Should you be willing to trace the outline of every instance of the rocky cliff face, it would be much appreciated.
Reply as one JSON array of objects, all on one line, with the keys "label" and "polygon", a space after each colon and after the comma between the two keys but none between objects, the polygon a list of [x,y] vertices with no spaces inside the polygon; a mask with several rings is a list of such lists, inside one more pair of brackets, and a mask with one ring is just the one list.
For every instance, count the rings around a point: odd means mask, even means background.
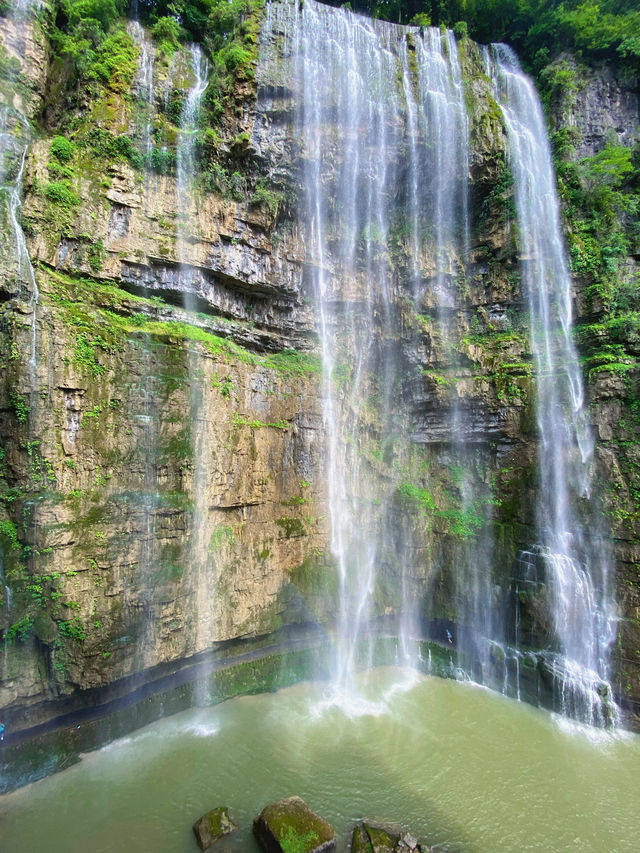
[{"label": "rocky cliff face", "polygon": [[[236,200],[194,187],[186,209],[178,209],[177,176],[148,173],[100,150],[75,149],[66,159],[55,155],[56,123],[91,122],[103,143],[126,138],[134,151],[141,142],[135,109],[137,78],[125,92],[82,85],[73,110],[61,115],[56,65],[49,65],[38,21],[25,27],[28,49],[21,70],[46,97],[43,112],[36,102],[29,109],[44,131],[29,149],[22,216],[39,290],[37,305],[20,277],[5,273],[2,287],[4,552],[2,630],[5,636],[0,703],[19,727],[52,713],[40,708],[45,700],[110,683],[168,662],[180,662],[229,639],[268,634],[285,624],[311,619],[296,588],[327,548],[323,504],[321,411],[318,398],[319,360],[315,354],[313,318],[303,279],[304,250],[291,228],[276,242],[276,212],[270,198]],[[180,101],[191,85],[188,50],[174,55],[170,96]],[[167,82],[157,70],[152,120],[162,119]],[[255,114],[251,109],[241,126],[249,138]],[[9,53],[21,56],[15,37],[6,38]],[[35,360],[29,364],[34,333]]]},{"label": "rocky cliff face", "polygon": [[[308,248],[296,214],[303,159],[293,125],[291,80],[282,77],[281,32],[269,33],[254,80],[237,79],[236,110],[228,112],[214,138],[199,137],[199,164],[185,195],[172,153],[181,145],[180,116],[194,81],[187,48],[169,58],[157,53],[147,34],[135,30],[135,71],[124,84],[69,83],[69,69],[51,54],[37,20],[18,39],[14,23],[2,18],[4,42],[25,80],[22,109],[39,127],[26,161],[21,219],[37,281],[39,299],[6,259],[0,287],[2,506],[0,521],[4,599],[0,622],[4,642],[0,686],[0,707],[17,728],[54,716],[58,698],[82,693],[167,664],[176,666],[218,643],[268,635],[285,626],[334,618],[336,574],[329,554],[320,369]],[[491,556],[506,590],[518,552],[529,540],[536,489],[532,367],[525,312],[519,281],[511,184],[505,156],[506,135],[477,50],[470,43],[460,46],[468,97],[471,144],[471,274],[463,284],[446,333],[428,287],[419,304],[406,300],[407,236],[398,230],[394,290],[398,334],[385,350],[400,360],[404,380],[397,392],[411,411],[411,422],[391,450],[383,446],[375,413],[362,409],[362,458],[391,500],[387,528],[395,531],[382,558],[376,613],[398,610],[398,542],[411,540],[409,580],[426,624],[454,620],[458,600],[474,597],[456,581],[456,565],[473,560],[479,538],[491,529]],[[621,375],[598,371],[591,386],[603,507],[613,516],[621,625],[617,665],[619,686],[628,699],[640,702],[636,514],[633,478],[637,424],[624,414],[633,409],[635,368]],[[581,157],[597,151],[607,137],[602,92],[616,84],[606,70],[590,78],[586,107],[577,102],[557,120],[584,129]],[[465,410],[465,452],[456,449],[447,430],[453,407]],[[619,89],[614,125],[624,127],[638,104],[633,91]],[[478,502],[463,514],[462,465],[470,472]],[[154,56],[152,96],[143,95],[142,60]],[[361,280],[343,290],[344,303],[357,302]],[[413,483],[429,468],[429,498]],[[422,265],[435,275],[434,259],[426,253]],[[5,104],[15,92],[2,88]]]}]

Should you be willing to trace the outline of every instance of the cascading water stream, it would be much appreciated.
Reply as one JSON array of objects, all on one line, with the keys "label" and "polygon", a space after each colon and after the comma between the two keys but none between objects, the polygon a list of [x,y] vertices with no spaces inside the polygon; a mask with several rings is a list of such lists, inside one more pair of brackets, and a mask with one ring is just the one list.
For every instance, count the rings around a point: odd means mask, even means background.
[{"label": "cascading water stream", "polygon": [[[447,448],[441,458],[448,466],[459,496],[461,518],[482,515],[486,521],[482,532],[476,532],[473,552],[461,545],[455,580],[456,617],[455,646],[461,654],[479,665],[477,676],[487,668],[488,650],[483,638],[493,637],[492,574],[492,540],[488,515],[490,504],[484,488],[479,494],[470,466],[478,463],[471,454],[472,429],[467,408],[457,389],[457,382],[465,377],[458,348],[463,328],[460,322],[461,297],[469,274],[470,248],[470,220],[469,187],[470,163],[469,119],[457,42],[452,32],[427,27],[422,38],[414,38],[419,135],[422,145],[414,164],[411,185],[418,184],[413,228],[426,234],[427,252],[416,258],[414,268],[423,271],[413,294],[416,304],[426,301],[437,320],[442,366],[450,378],[447,420]],[[404,612],[411,613],[410,601],[405,601]],[[424,274],[430,267],[434,268],[430,276]]]},{"label": "cascading water stream", "polygon": [[40,0],[13,0],[11,7],[11,15],[15,21],[23,21],[32,11],[37,9],[40,5]]},{"label": "cascading water stream", "polygon": [[182,111],[176,151],[177,205],[178,220],[177,243],[178,260],[180,265],[180,276],[183,281],[183,290],[186,310],[194,307],[191,303],[191,288],[193,271],[186,253],[186,244],[190,236],[190,232],[194,225],[193,215],[196,211],[193,195],[196,170],[195,150],[201,102],[208,84],[209,62],[197,43],[189,46],[190,62],[190,70],[193,76],[193,82],[187,92]]},{"label": "cascading water stream", "polygon": [[154,95],[153,69],[155,54],[155,50],[153,45],[146,36],[145,31],[138,20],[131,20],[128,25],[128,31],[139,49],[139,70],[136,85],[136,93],[139,104],[136,114],[138,121],[143,120],[139,123],[141,142],[141,150],[147,171],[151,167],[152,151],[153,147],[152,138],[152,126]]},{"label": "cascading water stream", "polygon": [[[187,93],[182,112],[176,153],[178,232],[177,248],[179,265],[180,286],[186,311],[195,311],[193,258],[187,254],[187,242],[196,227],[197,209],[194,198],[194,182],[196,173],[195,148],[202,98],[208,85],[209,61],[198,45],[192,44],[189,49],[193,82]],[[198,574],[196,612],[197,625],[196,648],[203,649],[209,646],[215,634],[214,618],[216,602],[207,565],[207,548],[209,536],[206,473],[203,461],[207,453],[207,423],[203,403],[203,381],[199,372],[198,355],[189,351],[189,363],[191,418],[194,436],[193,513],[191,543],[191,561]]]},{"label": "cascading water stream", "polygon": [[[141,525],[140,564],[142,575],[149,579],[157,569],[156,525],[159,502],[158,479],[158,456],[160,421],[157,403],[158,396],[155,353],[150,336],[146,335],[141,338],[143,368],[139,390],[141,401],[140,412],[137,417],[142,428],[143,436],[140,443],[143,456],[142,497],[143,520]],[[135,91],[137,99],[136,121],[140,149],[145,167],[144,206],[147,211],[150,197],[150,180],[152,164],[152,132],[154,113],[154,63],[157,52],[137,18],[137,3],[133,3],[131,9],[134,19],[129,21],[127,29],[139,49],[139,65]],[[141,643],[143,656],[146,642]]]},{"label": "cascading water stream", "polygon": [[209,62],[197,43],[189,46],[191,69],[194,80],[187,93],[181,116],[179,138],[176,153],[178,188],[178,198],[180,206],[180,212],[187,217],[193,200],[191,197],[193,181],[195,176],[195,134],[198,128],[199,115],[202,98],[208,85]]},{"label": "cascading water stream", "polygon": [[571,337],[571,284],[566,262],[550,152],[544,120],[534,86],[521,71],[514,53],[504,45],[495,45],[486,60],[507,129],[510,149],[509,160],[514,177],[523,287],[530,309],[530,339],[536,368],[537,388],[536,412],[539,435],[539,497],[536,513],[539,541],[522,559],[528,568],[525,582],[542,581],[548,585],[556,652],[553,666],[560,710],[591,724],[605,724],[616,711],[610,707],[611,690],[608,684],[607,652],[615,634],[615,615],[612,609],[605,556],[596,518],[580,518],[577,509],[581,498],[589,496],[593,442],[587,421],[580,368]]},{"label": "cascading water stream", "polygon": [[22,185],[27,150],[30,140],[30,126],[24,115],[3,104],[0,108],[0,190],[6,198],[7,211],[12,237],[9,251],[15,259],[13,266],[17,283],[28,288],[32,310],[31,348],[29,362],[32,390],[35,386],[37,309],[39,294],[34,271],[27,248],[25,236],[19,221]]},{"label": "cascading water stream", "polygon": [[[414,31],[401,43],[410,45],[410,52],[402,51],[402,80],[406,113],[406,145],[409,151],[407,218],[411,233],[410,247],[413,303],[417,311],[421,305],[437,319],[443,358],[459,375],[455,346],[459,336],[458,291],[468,272],[470,231],[468,177],[469,173],[469,127],[458,47],[452,32],[428,28],[419,34]],[[449,404],[448,423],[454,448],[451,465],[458,454],[464,454],[468,430],[467,417],[456,392],[454,377]],[[406,638],[417,634],[414,615],[415,609],[404,572],[405,583],[400,634],[404,648],[410,648]],[[469,587],[468,570],[459,574],[460,585]],[[464,495],[472,496],[471,485],[462,489]],[[459,648],[465,644],[460,634],[457,639]],[[418,349],[420,340],[416,337],[413,344]]]},{"label": "cascading water stream", "polygon": [[[31,327],[28,366],[29,390],[29,435],[34,440],[36,433],[34,414],[37,409],[37,397],[41,390],[38,386],[38,338],[37,334],[39,291],[20,219],[22,200],[23,179],[28,149],[32,136],[32,129],[28,116],[29,108],[17,84],[10,92],[5,103],[0,104],[0,206],[5,209],[0,212],[0,266],[9,281],[13,280],[17,293],[21,295],[26,291],[28,295],[31,314]],[[4,36],[7,24],[13,31],[12,55],[19,62],[20,74],[24,70],[26,37],[29,27],[33,26],[32,15],[39,4],[38,0],[18,0],[8,11],[8,16],[1,22]],[[4,584],[4,602],[7,619],[11,608],[11,593],[9,586]],[[34,503],[31,518],[31,534],[35,537],[37,518],[37,503]],[[6,676],[7,640],[5,636],[2,678]]]},{"label": "cascading water stream", "polygon": [[[209,62],[198,45],[192,44],[172,60],[165,91],[165,112],[175,73],[179,72],[193,79],[185,94],[176,145],[176,208],[177,230],[176,248],[178,264],[175,268],[176,286],[182,293],[186,311],[195,310],[193,298],[194,271],[190,254],[190,240],[196,228],[196,206],[194,198],[194,185],[196,173],[195,151],[201,101],[208,83]],[[193,513],[190,564],[198,575],[197,626],[196,648],[200,650],[209,644],[213,635],[212,619],[213,601],[206,579],[206,491],[202,461],[205,450],[206,423],[202,400],[202,378],[199,371],[199,356],[190,350],[187,354],[191,393],[191,421],[194,449]],[[159,498],[158,487],[157,454],[159,435],[159,422],[156,401],[157,380],[153,373],[153,358],[151,343],[146,341],[144,358],[149,370],[140,387],[142,409],[139,417],[143,430],[143,444],[144,468],[142,486],[144,494],[140,560],[143,573],[150,579],[157,570],[156,523]],[[147,168],[151,167],[151,120],[153,112],[153,50],[146,42],[144,31],[137,22],[132,22],[130,30],[141,50],[138,83],[138,94],[144,106],[145,123],[141,134]],[[157,605],[152,583],[149,579],[145,600],[140,603],[143,610],[138,646],[140,655],[138,667],[142,669],[148,665],[147,655],[153,647],[157,620],[155,609]]]},{"label": "cascading water stream", "polygon": [[[6,621],[10,623],[12,611],[12,594],[4,572],[4,555],[0,551],[0,585],[3,589],[4,597],[4,608]],[[6,679],[7,675],[7,669],[8,647],[9,641],[6,632],[3,640],[2,663],[0,670],[0,678]]]},{"label": "cascading water stream", "polygon": [[431,160],[422,176],[431,181],[431,186],[421,192],[418,214],[430,210],[436,268],[436,280],[434,284],[444,323],[448,327],[448,319],[441,309],[452,309],[456,302],[455,282],[457,277],[465,273],[469,244],[468,178],[469,172],[469,128],[456,40],[450,30],[445,34],[434,28],[426,28],[423,39],[416,39],[416,60],[418,75],[418,96],[424,136],[432,149]]},{"label": "cascading water stream", "polygon": [[380,515],[362,456],[361,422],[368,403],[375,408],[373,430],[388,424],[397,366],[391,349],[386,359],[374,342],[376,336],[393,339],[391,272],[387,248],[390,224],[388,199],[393,192],[400,106],[395,84],[397,61],[393,48],[396,29],[310,2],[296,21],[294,40],[295,72],[305,108],[297,113],[297,136],[301,140],[305,189],[304,219],[307,223],[319,320],[318,325],[324,368],[324,421],[326,430],[331,549],[337,564],[339,587],[335,692],[337,701],[350,700],[355,669],[370,662],[370,646],[360,644],[372,614],[380,542],[370,533]]}]

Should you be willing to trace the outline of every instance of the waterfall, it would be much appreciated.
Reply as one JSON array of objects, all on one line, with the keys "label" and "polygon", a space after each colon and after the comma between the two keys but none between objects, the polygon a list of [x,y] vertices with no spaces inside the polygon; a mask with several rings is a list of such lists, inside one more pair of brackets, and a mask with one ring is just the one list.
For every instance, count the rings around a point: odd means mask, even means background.
[{"label": "waterfall", "polygon": [[180,119],[180,127],[176,149],[177,209],[178,220],[177,237],[177,252],[179,265],[180,282],[187,310],[195,307],[192,301],[192,294],[194,274],[187,251],[187,246],[195,223],[194,216],[197,212],[197,206],[194,202],[194,181],[196,173],[195,151],[201,101],[208,84],[209,63],[198,44],[190,44],[188,53],[189,67],[193,80],[186,94]]},{"label": "waterfall", "polygon": [[[323,390],[331,548],[338,567],[339,603],[335,681],[337,696],[348,696],[357,664],[370,664],[370,646],[365,647],[364,659],[358,660],[360,641],[372,615],[379,544],[370,532],[380,514],[361,452],[361,422],[367,402],[375,400],[373,418],[388,422],[390,413],[390,394],[397,370],[391,351],[385,359],[375,343],[375,336],[391,339],[395,335],[391,306],[391,271],[387,247],[390,224],[388,202],[396,179],[393,153],[398,145],[399,95],[395,82],[396,64],[391,45],[395,29],[315,4],[306,4],[295,32],[296,79],[301,87],[304,108],[298,111],[296,129],[304,162],[305,206],[303,217],[309,228],[308,243],[312,264],[324,374]],[[337,147],[333,135],[340,135]]]},{"label": "waterfall", "polygon": [[[12,594],[4,572],[4,555],[0,550],[0,584],[3,588],[4,596],[4,604],[5,618],[8,625],[10,623],[12,608]],[[3,644],[2,663],[2,667],[0,667],[0,679],[5,680],[7,676],[8,644],[8,639],[5,632]]]},{"label": "waterfall", "polygon": [[23,175],[27,151],[30,140],[30,124],[23,114],[8,105],[0,105],[0,192],[5,197],[7,216],[12,239],[4,246],[9,248],[8,254],[14,259],[12,265],[16,284],[27,287],[29,293],[32,313],[31,334],[31,346],[29,363],[32,391],[35,385],[37,309],[39,294],[34,271],[27,248],[25,237],[19,219]]},{"label": "waterfall", "polygon": [[[137,640],[137,669],[145,669],[151,662],[149,654],[154,645],[158,607],[154,587],[162,570],[162,553],[158,545],[157,529],[161,499],[159,484],[159,446],[162,423],[159,405],[159,387],[156,350],[150,334],[138,335],[141,367],[140,378],[135,399],[139,401],[135,417],[141,428],[141,438],[138,445],[142,461],[140,481],[140,499],[135,512],[139,519],[139,540],[138,585],[142,591],[138,605],[140,609],[140,634]],[[138,12],[137,3],[131,3],[131,13],[135,18],[127,22],[127,31],[139,49],[138,70],[134,85],[136,107],[134,116],[138,146],[144,166],[143,209],[148,216],[153,208],[154,188],[151,181],[152,155],[152,131],[155,114],[154,91],[154,63],[156,59],[155,47],[137,18]],[[143,284],[143,293],[146,298],[151,295]]]},{"label": "waterfall", "polygon": [[[206,412],[203,405],[204,379],[199,370],[198,355],[189,349],[189,365],[191,420],[193,431],[193,509],[191,543],[191,562],[198,574],[196,612],[197,624],[196,647],[199,651],[209,646],[215,635],[214,615],[216,604],[211,575],[208,570],[207,549],[209,535],[206,472],[205,459],[211,455],[208,439]],[[192,43],[189,47],[189,62],[193,80],[183,105],[176,154],[177,173],[178,253],[180,285],[186,311],[196,310],[195,292],[197,285],[192,256],[187,254],[187,244],[197,223],[197,205],[194,198],[194,181],[196,173],[195,151],[196,135],[199,125],[201,101],[208,84],[209,62],[198,45]]]},{"label": "waterfall", "polygon": [[521,71],[514,53],[505,45],[496,45],[487,59],[489,74],[493,78],[509,139],[509,161],[514,177],[522,283],[530,311],[530,340],[535,363],[537,384],[536,414],[539,437],[539,495],[536,512],[538,542],[519,559],[526,568],[525,581],[547,584],[556,654],[552,663],[559,709],[591,724],[603,724],[610,714],[611,689],[608,684],[607,651],[615,635],[615,615],[612,611],[607,566],[598,523],[588,512],[581,518],[577,511],[581,498],[590,498],[590,465],[593,443],[585,408],[583,383],[577,356],[571,337],[571,283],[566,262],[550,150],[541,108],[532,83]]},{"label": "waterfall", "polygon": [[[513,573],[514,619],[520,619],[520,600],[533,586],[548,593],[553,637],[535,643],[505,617],[494,564],[492,471],[497,470],[491,444],[463,387],[474,382],[459,347],[469,322],[464,293],[472,277],[470,176],[469,92],[453,33],[391,25],[307,0],[298,11],[293,4],[269,4],[265,29],[283,39],[282,56],[291,57],[295,136],[302,188],[300,218],[306,242],[308,273],[317,305],[317,327],[323,363],[323,402],[331,553],[337,566],[339,590],[334,681],[336,697],[349,695],[355,670],[372,662],[371,634],[388,615],[400,637],[400,662],[415,663],[419,614],[437,641],[454,644],[469,676],[520,697],[520,662],[542,666],[555,682],[558,710],[598,725],[610,718],[606,657],[614,626],[604,550],[592,519],[586,517],[592,447],[578,360],[571,339],[571,299],[546,130],[535,92],[506,48],[495,48],[483,84],[502,108],[514,181],[523,291],[529,300],[530,334],[537,385],[536,410],[539,434],[539,497],[536,510],[537,542],[519,555]],[[415,392],[424,362],[446,372],[447,394],[436,398],[445,409],[428,411],[417,428]],[[403,520],[396,496],[401,492],[422,501],[425,529],[418,532]],[[435,552],[430,529],[437,517],[449,521],[450,545]],[[424,346],[409,317],[423,317],[429,328],[429,358],[417,353]],[[449,504],[436,506],[432,490],[442,489],[442,471],[448,471]],[[453,571],[454,581],[444,594],[435,587]],[[442,594],[448,596],[448,622],[442,615]]]},{"label": "waterfall", "polygon": [[207,58],[197,44],[191,44],[189,48],[191,72],[193,76],[193,81],[187,92],[182,111],[180,123],[180,130],[176,153],[179,215],[184,219],[188,220],[193,200],[192,198],[193,182],[195,175],[195,135],[198,125],[201,101],[208,84],[208,78],[209,66]]},{"label": "waterfall", "polygon": [[[174,286],[181,292],[186,313],[196,310],[195,292],[198,284],[192,252],[192,236],[197,230],[197,204],[195,199],[196,161],[196,135],[199,128],[201,102],[208,83],[209,63],[199,45],[191,44],[172,58],[165,87],[165,112],[171,91],[177,87],[184,95],[176,142],[175,216],[176,220],[176,264],[172,271]],[[144,429],[140,449],[143,455],[140,550],[141,586],[144,591],[140,605],[142,613],[138,643],[138,670],[149,666],[162,602],[154,587],[154,579],[162,569],[162,549],[158,546],[156,527],[162,525],[161,514],[162,490],[158,480],[158,450],[162,428],[161,414],[157,403],[158,381],[153,343],[147,338],[142,342],[145,372],[140,383],[141,407],[137,417]],[[190,347],[186,351],[190,390],[190,424],[193,441],[193,511],[188,561],[193,574],[197,574],[197,600],[194,605],[197,636],[184,638],[185,649],[201,651],[211,643],[214,631],[213,616],[215,602],[207,572],[207,520],[205,456],[207,452],[206,419],[203,403],[203,380],[200,355]],[[138,97],[143,109],[142,120],[139,126],[145,165],[150,170],[152,145],[151,134],[154,103],[153,65],[155,53],[138,21],[129,23],[129,31],[140,48],[139,70],[136,85]],[[166,179],[160,178],[155,187],[147,180],[144,190],[145,203],[153,209],[158,184]]]},{"label": "waterfall", "polygon": [[[402,304],[430,303],[453,330],[456,279],[464,275],[468,248],[468,131],[457,45],[452,36],[433,29],[402,28],[310,2],[292,19],[292,7],[279,4],[268,7],[267,29],[276,27],[290,39],[299,102],[295,120],[304,189],[301,217],[305,224],[324,370],[323,396],[331,551],[338,568],[339,602],[334,679],[337,695],[348,695],[356,668],[371,663],[370,623],[391,612],[398,618],[401,663],[415,660],[416,609],[415,578],[410,577],[411,536],[400,542],[397,533],[397,474],[381,477],[380,466],[398,470],[407,464],[402,447],[409,433],[411,409],[403,389],[408,366],[403,352]],[[460,433],[464,433],[464,418],[459,413]],[[405,258],[398,270],[397,255]]]},{"label": "waterfall", "polygon": [[152,150],[152,126],[154,99],[154,92],[153,69],[155,54],[155,50],[153,45],[146,36],[144,29],[137,19],[128,22],[127,30],[140,50],[139,69],[136,84],[136,92],[138,103],[136,114],[137,121],[142,120],[139,125],[139,131],[141,139],[141,152],[147,169],[151,168]]},{"label": "waterfall", "polygon": [[[496,687],[491,648],[516,643],[502,675],[504,691],[521,695],[521,661],[541,661],[553,683],[557,709],[592,724],[603,725],[614,719],[607,658],[615,627],[606,549],[590,505],[593,447],[578,359],[571,337],[571,283],[566,262],[547,133],[535,90],[508,47],[496,46],[485,54],[487,92],[491,88],[502,114],[514,184],[522,291],[527,301],[536,391],[538,475],[532,542],[521,543],[512,573],[513,626],[503,621],[496,581],[491,502],[492,477],[498,468],[489,440],[503,426],[476,427],[473,408],[478,400],[462,386],[474,383],[460,342],[476,305],[465,294],[479,265],[473,260],[469,99],[480,101],[467,83],[469,71],[454,35],[434,28],[401,27],[309,1],[267,4],[265,30],[286,42],[281,54],[289,59],[295,163],[299,164],[299,226],[305,246],[302,298],[308,285],[315,300],[319,346],[323,362],[322,388],[329,543],[338,578],[332,701],[352,703],[357,670],[374,664],[374,634],[387,629],[399,636],[398,663],[415,665],[424,624],[450,657],[458,651],[469,676]],[[210,68],[204,52],[194,43],[171,60],[165,95],[165,109],[175,81],[184,95],[176,143],[176,259],[170,275],[193,317],[204,284],[196,191],[196,141]],[[188,652],[205,650],[216,637],[214,576],[208,555],[210,531],[206,461],[214,452],[204,401],[208,366],[187,343],[194,467],[186,490],[194,496],[188,562],[196,579],[195,634]],[[28,293],[33,311],[29,364],[31,395],[36,394],[38,289],[20,221],[21,193],[31,126],[17,94],[13,102],[0,105],[0,187],[7,237],[0,253],[16,284],[15,293]],[[160,431],[154,399],[153,354],[148,350],[140,418],[144,424],[143,521],[139,561],[150,578],[157,555],[155,523],[158,507],[157,447]],[[143,120],[138,128],[145,164],[152,162],[153,49],[135,20],[128,29],[141,50],[137,94]],[[144,593],[139,670],[147,666],[156,605],[151,580]],[[536,595],[548,618],[538,636],[523,623],[526,603]],[[25,26],[33,0],[19,0],[12,15],[15,27]],[[434,368],[447,393],[426,392],[425,366]]]},{"label": "waterfall", "polygon": [[[416,269],[423,269],[414,298],[417,305],[426,304],[437,323],[442,353],[438,359],[448,363],[452,378],[446,421],[446,448],[440,453],[440,461],[447,466],[458,490],[460,518],[471,516],[479,506],[485,521],[484,532],[476,532],[471,549],[464,542],[459,545],[452,605],[455,615],[455,646],[462,656],[476,663],[476,677],[482,681],[488,664],[488,646],[481,640],[494,636],[494,607],[492,597],[492,542],[488,512],[491,503],[473,480],[471,468],[478,463],[474,456],[487,456],[486,447],[478,448],[468,407],[458,393],[457,384],[464,376],[458,344],[463,328],[460,321],[461,291],[469,277],[470,249],[470,216],[469,193],[470,153],[468,106],[466,101],[457,42],[452,32],[427,27],[422,38],[415,38],[415,53],[419,138],[425,151],[415,164],[416,182],[419,187],[414,220],[419,228],[431,234],[428,249],[431,258],[417,258]],[[425,276],[424,269],[430,265],[436,266],[431,275]],[[410,601],[406,601],[403,612],[411,613]]]}]

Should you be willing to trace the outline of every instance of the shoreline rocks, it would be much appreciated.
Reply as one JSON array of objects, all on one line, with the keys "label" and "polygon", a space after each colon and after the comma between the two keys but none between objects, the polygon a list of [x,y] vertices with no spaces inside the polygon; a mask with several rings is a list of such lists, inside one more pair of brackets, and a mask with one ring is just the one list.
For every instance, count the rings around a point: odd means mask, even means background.
[{"label": "shoreline rocks", "polygon": [[[313,811],[300,796],[293,796],[266,805],[253,822],[253,833],[260,847],[267,853],[337,853],[336,835],[333,827],[321,816]],[[361,820],[353,827],[349,853],[433,853],[433,848],[419,843],[418,839],[399,825],[383,825]],[[201,850],[207,851],[224,837],[235,831],[238,827],[230,810],[226,807],[220,806],[203,815],[192,827]]]}]

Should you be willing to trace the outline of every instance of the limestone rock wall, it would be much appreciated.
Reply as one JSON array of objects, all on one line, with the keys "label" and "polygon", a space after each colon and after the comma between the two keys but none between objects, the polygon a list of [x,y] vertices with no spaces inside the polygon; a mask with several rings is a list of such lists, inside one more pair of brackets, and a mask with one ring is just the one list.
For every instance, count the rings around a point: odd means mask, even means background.
[{"label": "limestone rock wall", "polygon": [[[82,83],[72,114],[60,114],[58,67],[49,65],[37,20],[27,25],[23,73],[54,100],[30,107],[42,130],[28,151],[21,219],[27,234],[39,292],[36,306],[28,285],[7,271],[0,286],[3,378],[0,402],[2,445],[2,660],[0,705],[15,731],[55,714],[55,700],[193,657],[219,643],[271,634],[284,625],[314,621],[324,613],[310,591],[309,574],[326,561],[322,419],[318,393],[320,377],[313,316],[303,276],[303,249],[290,225],[276,238],[276,210],[245,191],[237,198],[193,186],[187,209],[179,210],[176,177],[134,168],[128,161],[77,145],[64,167],[51,153],[51,139],[72,120],[94,122],[106,141],[125,135],[138,145],[140,129],[131,103],[136,92],[113,92]],[[191,81],[176,71],[172,94],[179,98]],[[156,95],[162,109],[166,83],[160,67]],[[252,133],[253,110],[233,132]],[[54,188],[62,170],[69,195],[57,196]],[[187,53],[174,56],[174,66],[187,65]],[[9,26],[8,47],[17,40]]]}]

